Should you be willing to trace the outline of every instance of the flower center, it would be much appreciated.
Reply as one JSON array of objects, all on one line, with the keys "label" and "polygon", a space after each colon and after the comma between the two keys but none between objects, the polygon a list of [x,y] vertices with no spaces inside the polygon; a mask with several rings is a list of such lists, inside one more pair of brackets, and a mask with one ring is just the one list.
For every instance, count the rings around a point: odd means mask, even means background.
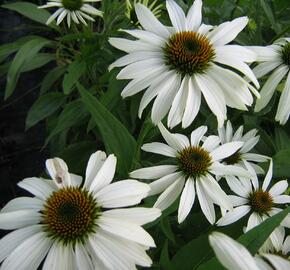
[{"label": "flower center", "polygon": [[91,194],[84,190],[74,187],[67,187],[69,188],[64,188],[52,193],[52,194],[47,200],[44,206],[42,221],[48,234],[52,238],[66,243],[74,243],[79,241],[83,241],[87,238],[89,234],[95,232],[97,224],[95,224],[100,213],[100,207],[97,206],[97,203]]},{"label": "flower center", "polygon": [[196,147],[190,146],[180,151],[178,157],[177,157],[179,165],[180,170],[186,175],[190,177],[197,177],[206,174],[211,164],[211,158],[208,152],[206,151],[202,148],[198,146]]},{"label": "flower center", "polygon": [[175,70],[183,76],[188,75],[192,75],[198,73],[203,73],[210,66],[210,62],[214,59],[215,53],[212,45],[206,37],[195,32],[189,32],[183,32],[177,33],[171,36],[163,49],[164,55],[165,63],[171,69]]},{"label": "flower center", "polygon": [[224,159],[223,162],[224,162],[228,165],[231,165],[239,163],[242,159],[241,158],[241,153],[238,151],[236,152],[230,156]]},{"label": "flower center", "polygon": [[253,211],[258,213],[261,214],[265,214],[271,210],[273,205],[273,199],[271,195],[266,191],[264,191],[260,189],[260,190],[255,191],[249,195],[249,202],[251,207]]},{"label": "flower center", "polygon": [[80,9],[83,5],[83,0],[61,0],[62,2],[63,7],[68,10],[73,11],[80,10]]},{"label": "flower center", "polygon": [[282,59],[284,64],[290,66],[290,42],[287,42],[286,46],[285,44],[284,46],[281,53],[282,55]]}]

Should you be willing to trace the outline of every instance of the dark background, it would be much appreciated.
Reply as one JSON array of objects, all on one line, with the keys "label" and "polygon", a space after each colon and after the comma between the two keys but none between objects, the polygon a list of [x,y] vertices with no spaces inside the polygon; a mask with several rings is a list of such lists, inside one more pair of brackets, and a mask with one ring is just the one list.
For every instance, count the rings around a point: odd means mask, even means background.
[{"label": "dark background", "polygon": [[[0,209],[11,199],[25,193],[18,188],[16,183],[27,177],[38,176],[44,169],[45,160],[48,156],[48,150],[43,147],[45,136],[45,128],[43,123],[37,125],[25,132],[25,121],[28,110],[37,98],[39,90],[37,86],[43,77],[44,71],[39,70],[22,74],[14,94],[4,102],[4,93],[6,81],[5,76],[0,77]],[[18,26],[26,22],[26,19],[16,13],[0,8],[0,45],[13,41],[25,34],[25,30]],[[0,4],[5,3],[0,0]],[[5,1],[6,3],[11,1]]]}]

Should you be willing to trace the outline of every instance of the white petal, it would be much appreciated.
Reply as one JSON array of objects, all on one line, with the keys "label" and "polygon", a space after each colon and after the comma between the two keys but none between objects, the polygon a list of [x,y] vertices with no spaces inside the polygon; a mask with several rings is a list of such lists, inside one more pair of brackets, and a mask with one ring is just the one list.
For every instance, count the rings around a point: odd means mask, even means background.
[{"label": "white petal", "polygon": [[61,9],[56,10],[48,19],[46,23],[48,25],[57,17],[58,17],[60,13],[63,13],[61,12],[65,9],[63,8],[59,8]]},{"label": "white petal", "polygon": [[23,180],[18,183],[18,186],[26,190],[42,200],[46,200],[51,194],[51,193],[55,191],[57,189],[53,189],[52,186],[47,183],[41,179],[39,178],[33,177],[31,178],[27,178]]},{"label": "white petal", "polygon": [[135,6],[135,11],[139,21],[143,28],[148,31],[155,33],[155,34],[164,38],[168,38],[168,37],[170,34],[166,27],[160,23],[149,9],[145,6],[138,3]]},{"label": "white petal", "polygon": [[41,214],[37,212],[34,210],[19,210],[17,211],[0,213],[0,228],[6,230],[18,229],[29,225],[33,225],[39,223],[41,219]]},{"label": "white petal", "polygon": [[182,120],[183,114],[186,108],[187,101],[188,95],[188,76],[185,76],[182,81],[179,89],[173,100],[171,108],[169,112],[168,117],[167,124],[169,128],[172,128],[179,124]]},{"label": "white petal", "polygon": [[102,213],[103,218],[104,217],[108,217],[120,219],[140,226],[146,224],[155,220],[161,215],[161,213],[160,209],[154,208],[134,207],[135,208],[119,209],[115,209],[106,211]]},{"label": "white petal", "polygon": [[266,47],[258,46],[248,46],[247,49],[249,49],[256,53],[257,57],[257,62],[260,62],[267,61],[268,64],[271,64],[272,61],[278,59],[280,59],[280,56],[278,52],[271,46],[264,46]]},{"label": "white petal", "polygon": [[57,25],[59,25],[63,20],[67,14],[69,12],[67,10],[63,10],[62,12],[58,17],[57,21]]},{"label": "white petal", "polygon": [[253,70],[254,73],[257,78],[260,78],[266,75],[271,71],[272,71],[278,67],[282,63],[279,61],[274,61],[268,62],[269,61],[262,63],[256,66]]},{"label": "white petal", "polygon": [[170,174],[176,171],[179,168],[175,165],[158,165],[160,166],[155,166],[139,169],[134,171],[130,173],[130,177],[140,179],[156,179]]},{"label": "white petal", "polygon": [[182,9],[172,0],[167,0],[166,3],[166,7],[168,11],[171,22],[174,27],[176,32],[181,32],[186,30],[186,20],[185,15]]},{"label": "white petal", "polygon": [[1,270],[20,269],[37,269],[40,264],[46,255],[53,241],[46,237],[46,233],[42,232],[39,232],[27,239],[16,248],[6,259],[1,266]]},{"label": "white petal", "polygon": [[177,151],[171,147],[163,143],[155,142],[151,143],[148,143],[143,145],[141,148],[144,151],[158,154],[170,157],[176,157],[177,153]]},{"label": "white petal", "polygon": [[16,230],[4,236],[0,241],[0,262],[6,258],[10,254],[23,242],[30,237],[42,231],[43,230],[42,225],[35,225],[31,226],[28,226],[18,230]]},{"label": "white petal", "polygon": [[194,146],[198,146],[203,136],[204,136],[208,129],[207,126],[200,126],[200,127],[194,130],[191,134],[191,145]]},{"label": "white petal", "polygon": [[248,79],[252,81],[257,88],[260,86],[258,81],[253,72],[249,67],[248,65],[241,61],[239,59],[229,55],[221,55],[217,54],[215,60],[215,62],[221,63],[221,64],[229,66],[239,71],[245,75]]},{"label": "white petal", "polygon": [[214,203],[228,210],[231,209],[232,209],[233,206],[231,200],[221,188],[215,179],[209,174],[205,176],[202,176],[200,179],[200,183],[207,195],[208,196],[209,196]]},{"label": "white petal", "polygon": [[282,79],[285,76],[289,69],[287,66],[283,65],[279,67],[271,74],[262,88],[260,93],[261,97],[261,98],[257,100],[255,107],[255,112],[257,112],[263,109],[269,102],[275,90]]},{"label": "white petal", "polygon": [[194,203],[195,198],[195,194],[194,179],[190,178],[186,181],[180,200],[178,211],[178,223],[179,223],[183,222],[189,213]]},{"label": "white petal", "polygon": [[201,24],[202,20],[202,1],[200,0],[195,0],[193,4],[189,10],[186,18],[188,30],[191,31],[197,32],[197,31]]},{"label": "white petal", "polygon": [[290,101],[290,72],[288,72],[288,75],[285,84],[284,88],[280,97],[277,111],[276,115],[275,120],[280,122],[280,124],[285,125],[289,117],[290,111],[290,105],[289,107]]},{"label": "white petal", "polygon": [[282,270],[289,270],[290,268],[290,262],[286,259],[282,258],[281,256],[270,254],[262,254],[262,256],[266,258],[275,268],[275,269]]},{"label": "white petal", "polygon": [[178,179],[167,188],[165,190],[158,198],[153,207],[161,209],[162,211],[169,207],[178,197],[180,194],[183,188],[185,180],[183,176],[182,176]]},{"label": "white petal", "polygon": [[123,207],[132,205],[140,203],[141,200],[146,197],[150,189],[149,185],[133,180],[121,180],[123,181],[116,182],[105,187],[99,191],[94,195],[98,203],[103,207],[108,208]]},{"label": "white petal", "polygon": [[155,247],[155,244],[153,238],[141,227],[135,224],[122,220],[101,216],[98,221],[98,226],[99,226],[104,230],[108,232],[119,236],[132,241],[146,246]]},{"label": "white petal", "polygon": [[209,136],[205,139],[203,144],[202,147],[203,148],[207,151],[210,152],[212,151],[218,147],[220,143],[220,139],[219,137],[214,135],[211,135]]},{"label": "white petal", "polygon": [[255,212],[253,212],[250,216],[248,220],[247,227],[246,226],[246,231],[248,231],[262,223],[262,218]]},{"label": "white petal", "polygon": [[[227,183],[232,191],[238,195],[244,198],[248,198],[249,195],[252,191],[252,189],[245,185],[235,177],[233,176],[228,176],[226,177]],[[249,179],[248,181],[250,181]]]},{"label": "white petal", "polygon": [[141,61],[136,62],[128,65],[121,70],[116,77],[118,79],[133,79],[143,77],[144,73],[147,74],[147,72],[152,72],[152,70],[158,70],[163,67],[162,66],[162,60],[157,58],[150,58],[152,59],[148,59]]},{"label": "white petal", "polygon": [[216,115],[218,121],[218,125],[220,128],[223,124],[223,123],[226,118],[226,105],[224,96],[222,91],[217,83],[210,78],[210,77],[203,74],[204,75],[195,75],[195,79],[198,86],[203,94],[204,97],[211,111]]},{"label": "white petal", "polygon": [[256,53],[242,46],[236,45],[227,45],[223,46],[219,46],[215,48],[215,50],[216,54],[222,56],[220,57],[226,56],[226,57],[238,59],[243,62],[250,63],[254,62],[255,61],[257,57]]},{"label": "white petal", "polygon": [[288,195],[278,195],[280,196],[275,196],[273,201],[275,202],[273,203],[280,204],[286,204],[290,203],[290,196]]},{"label": "white petal", "polygon": [[18,197],[10,201],[1,209],[1,213],[14,211],[21,210],[33,210],[38,211],[42,209],[43,207],[44,202],[41,200],[35,197],[36,198],[26,197]]},{"label": "white petal", "polygon": [[154,49],[153,45],[149,44],[145,42],[139,41],[140,40],[135,41],[122,38],[109,38],[109,43],[114,47],[125,52],[129,53],[137,51],[152,51],[157,50],[156,48]]},{"label": "white petal", "polygon": [[117,161],[117,159],[115,155],[111,154],[111,156],[110,154],[104,163],[103,163],[101,168],[99,169],[97,174],[94,178],[92,183],[90,187],[90,191],[95,192],[99,191],[99,190],[108,185],[112,182],[115,172]]},{"label": "white petal", "polygon": [[240,219],[248,213],[249,213],[251,209],[248,205],[245,205],[234,208],[232,211],[228,211],[223,217],[218,220],[217,225],[220,226],[225,226],[233,223]]},{"label": "white petal", "polygon": [[220,45],[224,45],[230,42],[235,39],[238,34],[245,28],[248,22],[248,18],[246,17],[241,17],[236,19],[235,19],[230,22],[226,22],[220,25],[216,28],[210,33],[209,38],[212,43],[217,46]]},{"label": "white petal", "polygon": [[150,196],[161,193],[162,192],[174,182],[182,176],[182,173],[180,172],[177,172],[170,174],[163,177],[149,184],[150,188],[150,190],[148,196]]},{"label": "white petal", "polygon": [[242,245],[236,241],[229,237],[224,234],[217,232],[213,232],[209,237],[209,242],[221,264],[228,269],[235,270],[259,270],[256,264],[254,259],[247,249]]},{"label": "white petal", "polygon": [[153,104],[152,109],[151,117],[152,121],[154,124],[158,124],[165,116],[168,112],[170,108],[180,86],[180,81],[181,79],[179,75],[175,75],[173,72],[172,75],[170,79],[166,82],[164,82],[164,84]]},{"label": "white petal", "polygon": [[248,199],[234,195],[228,195],[233,204],[234,208],[235,206],[239,206],[244,205],[248,203]]},{"label": "white petal", "polygon": [[89,189],[89,188],[95,177],[106,160],[107,157],[105,152],[101,151],[97,151],[90,156],[87,166],[86,171],[86,178],[84,186],[85,188]]},{"label": "white petal", "polygon": [[161,37],[151,32],[146,31],[137,29],[133,29],[135,30],[121,30],[141,40],[152,44],[157,46],[162,47],[164,46],[165,40]]},{"label": "white petal", "polygon": [[94,266],[92,261],[87,251],[84,246],[80,243],[77,243],[75,247],[75,251],[76,261],[78,269],[93,270],[94,270]]},{"label": "white petal", "polygon": [[207,195],[203,188],[201,184],[202,179],[198,179],[196,182],[196,191],[200,206],[203,213],[207,219],[211,224],[214,224],[215,222],[216,217],[215,216],[215,212],[213,203],[210,197],[208,196]]},{"label": "white petal", "polygon": [[180,143],[180,141],[175,135],[171,133],[166,129],[162,123],[159,123],[158,126],[159,129],[162,135],[162,136],[167,143],[167,144],[173,148],[178,151],[182,151],[184,147],[184,145]]},{"label": "white petal", "polygon": [[270,195],[274,197],[283,193],[284,193],[287,188],[288,188],[288,184],[287,180],[284,180],[280,181],[274,184],[269,191]]},{"label": "white petal", "polygon": [[184,114],[182,120],[182,127],[185,128],[189,126],[192,123],[199,111],[201,102],[201,92],[198,87],[195,81],[191,78],[189,78],[188,83],[188,93]]},{"label": "white petal", "polygon": [[242,142],[228,142],[230,143],[226,143],[213,150],[210,154],[213,160],[216,161],[223,159],[232,155],[233,154],[242,147],[244,143]]},{"label": "white petal", "polygon": [[273,168],[273,160],[271,159],[270,161],[269,168],[266,175],[262,185],[262,189],[265,191],[266,191],[270,183],[272,178]]}]

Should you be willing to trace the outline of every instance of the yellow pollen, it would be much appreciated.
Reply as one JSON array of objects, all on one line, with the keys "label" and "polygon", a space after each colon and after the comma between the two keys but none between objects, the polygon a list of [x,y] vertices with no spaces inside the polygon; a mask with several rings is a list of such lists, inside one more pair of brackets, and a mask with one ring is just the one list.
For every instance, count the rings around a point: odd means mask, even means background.
[{"label": "yellow pollen", "polygon": [[98,206],[93,196],[86,191],[75,187],[67,187],[69,188],[64,188],[52,193],[52,194],[47,200],[44,206],[42,221],[49,236],[54,239],[62,241],[65,243],[73,243],[84,240],[89,234],[95,231],[96,227],[96,221],[98,217],[100,208]]},{"label": "yellow pollen", "polygon": [[169,39],[166,45],[163,49],[164,54],[165,64],[182,75],[192,75],[198,73],[203,73],[210,66],[210,62],[214,59],[215,55],[213,46],[206,37],[200,34],[193,32],[188,31],[174,34]]},{"label": "yellow pollen", "polygon": [[208,152],[202,148],[198,146],[197,147],[191,146],[190,146],[180,151],[177,157],[177,158],[179,165],[180,170],[186,175],[191,177],[195,177],[199,176],[204,175],[207,173],[210,166],[212,162],[211,158]]},{"label": "yellow pollen", "polygon": [[273,199],[271,195],[266,191],[261,190],[263,189],[259,189],[250,194],[249,198],[249,202],[251,207],[253,211],[258,213],[261,214],[265,214],[269,212],[272,208],[273,204]]}]

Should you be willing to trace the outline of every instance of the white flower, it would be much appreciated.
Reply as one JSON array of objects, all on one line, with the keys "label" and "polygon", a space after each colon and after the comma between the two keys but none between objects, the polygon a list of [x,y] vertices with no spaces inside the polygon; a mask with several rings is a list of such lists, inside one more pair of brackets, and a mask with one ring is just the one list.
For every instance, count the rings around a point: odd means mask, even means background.
[{"label": "white flower", "polygon": [[[207,130],[207,126],[201,126],[192,132],[190,140],[185,136],[181,134],[171,134],[160,122],[159,127],[160,131],[167,144],[156,142],[146,144],[141,148],[145,151],[160,154],[170,158],[175,165],[163,165],[150,167],[136,170],[129,175],[134,178],[145,179],[158,179],[150,184],[151,189],[149,195],[153,195],[162,193],[158,198],[154,206],[163,210],[170,206],[178,197],[181,194],[178,212],[178,222],[181,223],[188,215],[194,203],[196,193],[203,213],[212,225],[215,221],[215,215],[214,204],[220,205],[226,209],[231,209],[232,205],[228,197],[219,185],[214,176],[235,175],[251,176],[247,171],[239,167],[231,165],[222,165],[220,161],[231,155],[243,146],[243,142],[232,142],[221,145],[218,136],[213,136],[203,137]],[[200,145],[202,137],[204,141],[202,145]]]},{"label": "white flower", "polygon": [[259,174],[263,174],[264,172],[262,168],[255,163],[261,162],[265,162],[270,159],[266,156],[250,152],[255,146],[258,142],[261,136],[256,136],[258,130],[254,129],[249,131],[243,135],[243,131],[244,127],[240,126],[234,134],[232,124],[228,119],[226,127],[218,128],[218,134],[222,144],[234,141],[240,141],[244,142],[244,144],[241,149],[240,149],[232,155],[225,159],[224,162],[225,164],[241,166],[241,167],[246,168],[251,171],[254,171]]},{"label": "white flower", "polygon": [[156,219],[161,213],[159,209],[141,208],[126,208],[139,203],[145,197],[150,189],[148,185],[134,180],[126,180],[112,183],[116,165],[116,157],[112,155],[106,156],[105,152],[99,151],[91,155],[87,166],[85,183],[81,186],[82,178],[69,173],[65,162],[58,158],[47,160],[46,164],[47,169],[53,180],[48,180],[34,177],[25,179],[17,185],[31,193],[36,197],[20,197],[12,200],[0,211],[0,229],[15,230],[0,240],[0,262],[3,261],[1,270],[11,270],[20,269],[27,270],[36,269],[44,259],[43,270],[64,269],[107,269],[122,270],[135,269],[135,264],[148,267],[152,264],[151,260],[146,253],[147,248],[155,246],[154,240],[141,226]]},{"label": "white flower", "polygon": [[[269,217],[283,210],[274,206],[277,204],[285,204],[290,203],[290,196],[286,195],[282,195],[288,187],[287,180],[283,180],[276,183],[268,190],[272,176],[273,164],[271,159],[269,169],[260,188],[257,177],[252,177],[252,179],[244,178],[237,179],[236,177],[228,176],[228,182],[230,189],[237,195],[229,195],[235,207],[232,211],[229,211],[218,220],[217,225],[220,226],[224,226],[233,223],[241,218],[251,212],[245,230],[245,232],[257,226]],[[280,228],[278,226],[270,236],[271,243],[276,247],[277,240],[277,236],[279,233]],[[285,219],[282,224],[289,223],[289,214]]]},{"label": "white flower", "polygon": [[243,74],[259,88],[259,83],[247,64],[256,60],[256,54],[250,50],[238,45],[226,45],[234,40],[247,24],[248,18],[244,17],[238,18],[230,22],[226,22],[216,27],[202,24],[202,0],[195,0],[186,17],[181,8],[172,0],[167,0],[166,5],[173,27],[167,27],[160,23],[150,10],[143,5],[136,3],[135,8],[138,19],[144,30],[123,30],[138,40],[132,40],[121,38],[109,38],[111,45],[129,54],[112,63],[109,69],[126,66],[117,75],[117,79],[129,79],[133,80],[123,89],[122,96],[127,97],[146,89],[139,107],[139,116],[140,118],[144,109],[156,96],[152,109],[151,119],[156,124],[163,119],[168,112],[168,126],[171,128],[181,123],[184,128],[190,125],[198,113],[200,108],[202,94],[211,111],[216,115],[220,128],[227,116],[226,105],[240,110],[244,110],[253,103],[252,91],[258,96],[256,89],[240,76],[238,72]]},{"label": "white flower", "polygon": [[216,256],[220,262],[226,269],[231,270],[262,270],[257,265],[254,258],[250,253],[244,246],[223,233],[218,232],[214,232],[209,235],[209,240],[210,244],[214,251]]},{"label": "white flower", "polygon": [[102,0],[50,0],[44,5],[38,8],[58,8],[49,18],[46,23],[48,26],[53,20],[57,18],[57,25],[59,25],[63,20],[66,16],[69,28],[72,20],[77,24],[82,23],[87,26],[86,20],[95,21],[90,15],[97,16],[102,16],[102,12],[87,3],[94,2],[98,2]]},{"label": "white flower", "polygon": [[283,269],[287,270],[290,269],[290,259],[289,255],[290,249],[290,236],[285,237],[285,230],[282,226],[277,235],[276,244],[277,242],[276,247],[272,246],[270,246],[268,250],[263,249],[258,256],[255,257],[257,264],[263,269],[273,269],[270,267],[265,267],[266,262],[265,261],[269,262],[274,268],[275,269]]},{"label": "white flower", "polygon": [[[254,258],[250,253],[244,246],[233,239],[222,233],[218,232],[213,232],[209,237],[209,242],[221,264],[228,270],[290,270],[290,262],[286,259],[280,256],[272,254],[265,254],[256,255]],[[288,253],[289,251],[289,242],[288,245]]]},{"label": "white flower", "polygon": [[[283,38],[278,40],[272,45],[265,47],[248,47],[258,54],[257,62],[262,62],[253,69],[254,72],[258,79],[272,72],[263,86],[260,93],[262,98],[256,101],[255,111],[257,112],[261,110],[266,107],[278,86],[282,81],[283,83],[283,90],[280,98],[276,115],[275,120],[280,122],[283,126],[287,121],[289,117],[290,111],[290,43],[290,38]],[[284,77],[286,82],[283,82]]]}]

